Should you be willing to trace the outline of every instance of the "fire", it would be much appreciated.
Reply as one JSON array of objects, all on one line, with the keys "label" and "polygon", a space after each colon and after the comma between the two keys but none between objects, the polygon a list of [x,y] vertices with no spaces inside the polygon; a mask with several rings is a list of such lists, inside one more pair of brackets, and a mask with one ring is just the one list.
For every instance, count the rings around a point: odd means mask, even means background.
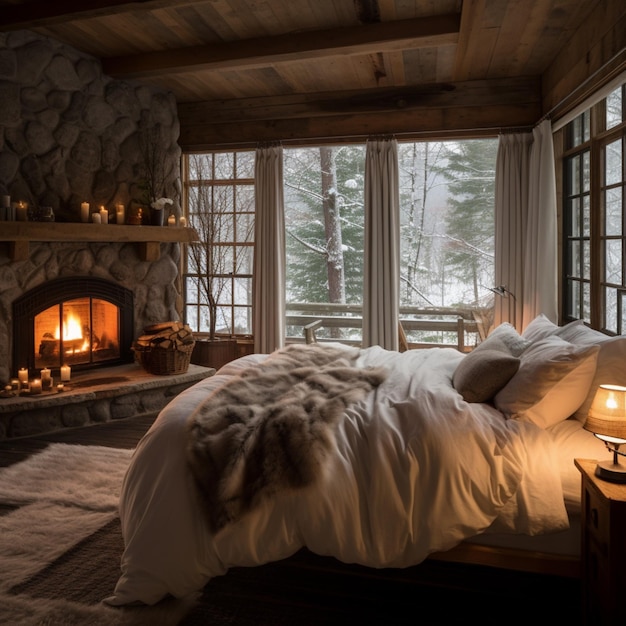
[{"label": "fire", "polygon": [[[82,324],[80,318],[72,313],[69,313],[63,323],[63,341],[66,346],[71,346],[67,353],[82,352],[89,350],[89,344],[88,339],[84,337]],[[59,339],[61,334],[58,325],[54,335],[55,339]]]}]

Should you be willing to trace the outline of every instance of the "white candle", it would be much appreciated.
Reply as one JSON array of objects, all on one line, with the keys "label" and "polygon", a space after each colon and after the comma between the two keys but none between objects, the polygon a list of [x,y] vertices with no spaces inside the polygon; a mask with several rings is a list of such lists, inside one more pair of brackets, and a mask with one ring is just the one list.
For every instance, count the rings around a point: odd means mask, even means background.
[{"label": "white candle", "polygon": [[92,221],[95,224],[100,224],[101,222],[101,216],[99,212],[95,212],[91,215]]},{"label": "white candle", "polygon": [[64,387],[63,383],[58,383],[56,389],[57,387],[57,392],[61,392],[64,391]]},{"label": "white candle", "polygon": [[118,225],[121,225],[125,224],[125,208],[123,204],[117,204],[116,207],[116,221]]},{"label": "white candle", "polygon": [[61,377],[61,381],[65,382],[69,382],[71,377],[71,367],[68,365],[62,365],[60,369]]},{"label": "white candle", "polygon": [[42,381],[50,379],[51,375],[51,370],[48,368],[44,368],[40,370],[40,374],[41,378]]},{"label": "white candle", "polygon": [[18,372],[18,379],[20,384],[23,384],[28,382],[28,370],[25,368],[21,368]]},{"label": "white candle", "polygon": [[179,226],[184,227],[188,226],[187,225],[187,221],[185,216],[181,216],[179,219]]},{"label": "white candle", "polygon": [[176,217],[174,214],[170,214],[168,218],[168,226],[176,226]]},{"label": "white candle", "polygon": [[99,212],[102,225],[103,224],[108,224],[108,210],[103,206],[101,206]]},{"label": "white candle", "polygon": [[30,384],[30,393],[34,395],[35,394],[40,394],[42,391],[42,383],[41,379],[33,379],[31,383]]},{"label": "white candle", "polygon": [[89,222],[90,208],[90,206],[88,202],[85,202],[81,203],[81,221],[84,223]]}]

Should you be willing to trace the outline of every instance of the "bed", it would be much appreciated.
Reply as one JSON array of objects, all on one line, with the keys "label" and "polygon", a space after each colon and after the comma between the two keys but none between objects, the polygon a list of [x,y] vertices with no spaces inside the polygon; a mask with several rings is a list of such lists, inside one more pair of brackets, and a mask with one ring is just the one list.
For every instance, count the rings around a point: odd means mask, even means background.
[{"label": "bed", "polygon": [[[573,458],[605,458],[605,446],[582,426],[597,384],[624,382],[626,338],[605,336],[577,322],[559,328],[540,315],[520,335],[509,323],[499,326],[468,355],[447,347],[393,352],[375,346],[361,350],[337,344],[293,345],[269,355],[252,354],[236,360],[177,396],[162,412],[137,447],[123,485],[119,511],[125,545],[120,576],[109,605],[154,604],[167,596],[186,597],[235,566],[253,566],[289,557],[304,547],[317,554],[376,568],[404,568],[434,557],[495,564],[529,563],[538,556],[568,563],[575,574],[579,550],[580,478]],[[527,559],[511,560],[511,550],[526,554]]]}]

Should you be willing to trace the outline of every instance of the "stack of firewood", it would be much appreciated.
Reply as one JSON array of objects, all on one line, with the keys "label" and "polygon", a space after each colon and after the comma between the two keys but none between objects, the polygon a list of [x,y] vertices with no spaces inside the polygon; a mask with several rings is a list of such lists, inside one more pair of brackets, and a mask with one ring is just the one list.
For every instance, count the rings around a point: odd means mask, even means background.
[{"label": "stack of firewood", "polygon": [[167,374],[182,373],[187,371],[195,342],[193,334],[189,326],[177,321],[172,321],[151,325],[144,328],[144,334],[137,339],[133,347],[137,359],[146,370],[155,374]]}]

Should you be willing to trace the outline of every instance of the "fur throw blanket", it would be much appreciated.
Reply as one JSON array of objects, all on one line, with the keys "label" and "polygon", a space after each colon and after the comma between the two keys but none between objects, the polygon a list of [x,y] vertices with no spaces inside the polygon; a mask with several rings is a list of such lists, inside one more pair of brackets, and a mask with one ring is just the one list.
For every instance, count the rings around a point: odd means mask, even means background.
[{"label": "fur throw blanket", "polygon": [[264,499],[282,490],[302,488],[312,484],[323,473],[336,446],[334,427],[348,406],[359,401],[384,380],[386,374],[382,368],[363,369],[354,366],[358,350],[337,348],[318,344],[306,345],[299,344],[276,351],[261,364],[247,369],[210,395],[188,419],[188,457],[191,471],[207,508],[210,526],[213,532],[238,519]]}]

